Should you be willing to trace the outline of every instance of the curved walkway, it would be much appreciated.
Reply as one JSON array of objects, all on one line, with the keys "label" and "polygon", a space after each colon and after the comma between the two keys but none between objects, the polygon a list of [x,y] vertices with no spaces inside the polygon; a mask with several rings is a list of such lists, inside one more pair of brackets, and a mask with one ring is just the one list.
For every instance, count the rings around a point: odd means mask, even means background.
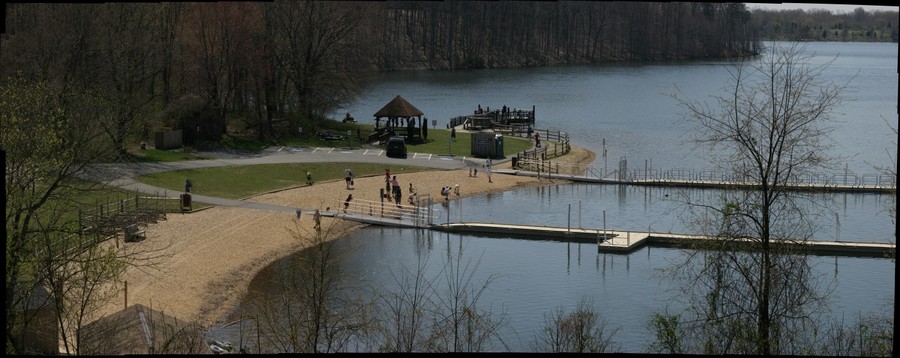
[{"label": "curved walkway", "polygon": [[[485,160],[471,157],[453,157],[424,153],[409,153],[407,159],[387,158],[383,150],[368,148],[353,149],[343,148],[269,147],[260,154],[241,155],[216,152],[204,152],[199,154],[206,156],[215,157],[217,159],[179,161],[175,162],[127,163],[98,164],[86,171],[86,178],[97,181],[104,181],[113,186],[142,193],[159,195],[169,192],[181,194],[181,192],[142,183],[135,180],[139,176],[154,173],[170,171],[228,166],[297,163],[327,163],[350,162],[379,163],[391,165],[408,165],[451,170],[481,165]],[[213,197],[191,193],[192,201],[222,206],[251,208],[270,211],[293,212],[299,209],[306,213],[312,210],[248,201]],[[511,159],[496,160],[497,164]]]}]

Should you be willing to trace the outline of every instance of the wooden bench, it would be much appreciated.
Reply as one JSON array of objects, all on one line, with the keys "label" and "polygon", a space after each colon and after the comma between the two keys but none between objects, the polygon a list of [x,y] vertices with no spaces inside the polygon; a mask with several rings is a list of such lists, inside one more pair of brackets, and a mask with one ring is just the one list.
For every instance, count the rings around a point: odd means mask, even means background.
[{"label": "wooden bench", "polygon": [[145,230],[141,230],[137,224],[132,224],[124,227],[125,239],[126,242],[136,242],[141,240],[146,239]]}]

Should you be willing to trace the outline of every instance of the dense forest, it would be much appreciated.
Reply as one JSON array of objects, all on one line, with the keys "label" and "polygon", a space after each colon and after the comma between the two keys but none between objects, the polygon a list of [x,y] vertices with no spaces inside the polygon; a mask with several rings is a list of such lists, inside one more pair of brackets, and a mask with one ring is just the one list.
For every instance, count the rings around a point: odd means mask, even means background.
[{"label": "dense forest", "polygon": [[396,1],[374,2],[278,1],[274,2],[57,4],[53,3],[7,4],[6,32],[1,39],[2,82],[17,77],[30,81],[45,81],[60,90],[90,92],[109,113],[106,133],[123,154],[126,144],[148,139],[158,127],[200,129],[184,142],[217,141],[228,126],[240,126],[262,139],[278,136],[278,124],[319,116],[352,99],[360,85],[363,71],[516,67],[607,62],[749,56],[761,50],[750,12],[742,3],[614,2]]},{"label": "dense forest", "polygon": [[262,138],[277,138],[280,124],[323,115],[352,99],[361,85],[362,72],[431,69],[497,68],[632,61],[752,56],[760,51],[760,40],[897,41],[897,12],[866,12],[860,8],[849,14],[834,14],[824,11],[750,11],[742,3],[640,2],[587,2],[405,1],[365,2],[280,1],[274,2],[52,4],[7,4],[6,32],[0,39],[0,82],[18,76],[35,81],[46,81],[66,89],[91,89],[113,114],[107,132],[114,145],[124,151],[125,143],[148,139],[156,128],[199,128],[185,143],[219,140],[228,122]]},{"label": "dense forest", "polygon": [[842,14],[834,14],[828,11],[820,10],[809,11],[797,10],[784,11],[756,10],[752,12],[753,26],[762,40],[812,41],[854,41],[877,42],[898,42],[898,12],[894,11],[890,12],[885,11],[867,12],[862,8],[857,8],[852,13]]}]

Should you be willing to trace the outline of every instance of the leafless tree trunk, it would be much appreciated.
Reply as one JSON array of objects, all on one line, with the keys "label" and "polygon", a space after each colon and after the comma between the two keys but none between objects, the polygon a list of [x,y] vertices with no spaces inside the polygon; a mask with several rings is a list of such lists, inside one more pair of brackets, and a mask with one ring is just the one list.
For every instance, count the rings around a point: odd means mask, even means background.
[{"label": "leafless tree trunk", "polygon": [[352,340],[363,335],[369,325],[367,307],[371,304],[354,294],[360,290],[355,283],[348,280],[346,275],[339,270],[340,262],[348,253],[339,253],[331,237],[337,234],[339,222],[324,226],[321,231],[305,232],[298,227],[291,231],[295,238],[306,243],[308,248],[301,252],[299,257],[288,264],[276,278],[277,292],[264,293],[251,305],[259,314],[259,322],[263,335],[261,343],[280,353],[326,353],[345,352]]},{"label": "leafless tree trunk", "polygon": [[379,317],[379,351],[386,352],[400,352],[409,353],[426,351],[426,339],[428,335],[429,313],[433,311],[433,299],[436,277],[428,278],[425,274],[429,261],[419,256],[418,266],[412,270],[405,269],[398,274],[392,274],[397,288],[378,294],[381,309]]},{"label": "leafless tree trunk", "polygon": [[823,295],[804,252],[775,242],[788,241],[801,244],[810,238],[814,229],[808,208],[799,202],[804,198],[788,187],[801,176],[825,165],[830,113],[840,104],[840,94],[844,87],[824,82],[821,73],[828,65],[814,66],[809,64],[804,45],[793,44],[785,47],[777,46],[748,70],[742,65],[733,74],[732,93],[715,98],[717,107],[676,97],[688,112],[688,117],[697,127],[697,143],[707,145],[722,156],[712,159],[755,186],[751,189],[723,194],[718,202],[705,204],[686,199],[698,219],[695,223],[702,232],[722,239],[705,246],[709,251],[693,251],[673,272],[686,281],[685,289],[691,319],[683,320],[695,323],[694,345],[695,351],[710,354],[748,353],[765,355],[794,353],[806,343],[800,338],[815,322],[813,314],[822,302]]},{"label": "leafless tree trunk", "polygon": [[554,353],[609,353],[615,351],[612,338],[619,329],[608,330],[606,322],[595,309],[592,301],[582,299],[574,310],[568,313],[561,306],[545,317],[546,323],[542,328],[540,334],[535,337],[534,346],[534,351]]}]

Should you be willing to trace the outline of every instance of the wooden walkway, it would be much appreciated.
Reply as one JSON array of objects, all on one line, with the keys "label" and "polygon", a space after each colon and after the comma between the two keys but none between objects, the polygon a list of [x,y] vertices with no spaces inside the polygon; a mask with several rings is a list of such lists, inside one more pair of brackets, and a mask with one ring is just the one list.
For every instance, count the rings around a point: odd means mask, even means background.
[{"label": "wooden walkway", "polygon": [[[721,240],[710,236],[610,230],[558,227],[488,223],[470,223],[435,224],[430,229],[461,234],[476,234],[495,236],[513,236],[517,238],[532,238],[565,242],[594,243],[598,245],[598,252],[626,254],[646,246],[699,248],[713,240]],[[815,255],[887,258],[895,251],[895,244],[886,243],[809,241],[802,243],[790,241],[778,241],[776,245],[791,245]],[[739,244],[739,242],[729,239],[728,243]]]},{"label": "wooden walkway", "polygon": [[434,225],[430,229],[455,233],[475,233],[499,236],[505,236],[526,237],[559,241],[568,242],[590,243],[597,244],[605,240],[611,239],[615,234],[603,234],[600,230],[577,228],[553,227],[489,223],[451,223]]},{"label": "wooden walkway", "polygon": [[[716,180],[687,180],[665,179],[641,179],[625,180],[601,178],[594,176],[577,175],[509,169],[494,169],[493,174],[504,174],[567,180],[575,182],[582,182],[604,184],[620,184],[646,186],[685,187],[710,188],[732,189],[753,187],[755,185],[744,183]],[[851,185],[829,184],[798,184],[788,186],[791,190],[860,193],[893,193],[897,188],[893,185]]]},{"label": "wooden walkway", "polygon": [[[629,253],[645,246],[697,248],[709,247],[711,241],[720,240],[727,244],[734,246],[740,245],[742,241],[749,244],[751,240],[725,240],[707,236],[666,233],[626,232],[613,231],[614,237],[598,244],[598,251],[612,253]],[[896,248],[895,244],[885,243],[863,242],[808,241],[804,242],[788,241],[774,241],[774,245],[789,245],[799,250],[804,250],[810,254],[828,256],[844,256],[884,258],[891,257]]]}]

